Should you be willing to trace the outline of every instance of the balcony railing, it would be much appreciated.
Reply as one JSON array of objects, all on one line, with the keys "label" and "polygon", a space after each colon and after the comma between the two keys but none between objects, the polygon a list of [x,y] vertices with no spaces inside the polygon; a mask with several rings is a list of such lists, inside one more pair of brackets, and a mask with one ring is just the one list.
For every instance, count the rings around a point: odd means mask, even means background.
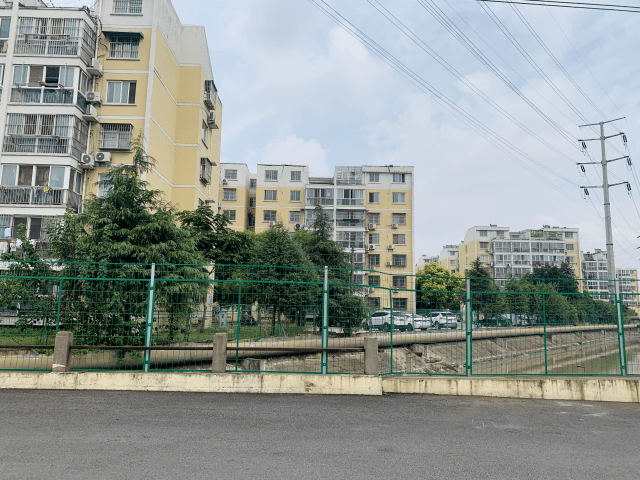
[{"label": "balcony railing", "polygon": [[336,222],[337,227],[364,227],[365,223],[364,219],[338,219]]},{"label": "balcony railing", "polygon": [[71,141],[72,139],[64,137],[46,136],[23,136],[9,134],[5,139],[3,151],[7,153],[33,153],[56,154],[72,154]]},{"label": "balcony railing", "polygon": [[361,198],[359,199],[352,198],[348,199],[342,198],[338,198],[337,201],[337,205],[344,206],[363,206],[364,204],[364,199]]},{"label": "balcony railing", "polygon": [[77,212],[80,205],[80,195],[67,189],[63,189],[38,186],[19,186],[15,187],[7,186],[0,186],[0,205],[28,205],[51,206],[64,206],[69,205]]},{"label": "balcony railing", "polygon": [[72,104],[73,102],[74,91],[72,89],[37,87],[13,87],[11,93],[10,102],[15,103],[40,104]]},{"label": "balcony railing", "polygon": [[334,203],[334,199],[332,198],[316,197],[307,197],[306,202],[307,205],[333,205]]}]

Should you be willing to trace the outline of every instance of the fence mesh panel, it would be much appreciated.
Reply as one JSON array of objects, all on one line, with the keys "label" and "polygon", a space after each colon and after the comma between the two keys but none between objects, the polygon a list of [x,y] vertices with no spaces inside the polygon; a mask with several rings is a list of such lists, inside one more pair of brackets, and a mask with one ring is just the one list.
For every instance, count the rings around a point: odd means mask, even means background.
[{"label": "fence mesh panel", "polygon": [[[227,372],[364,373],[364,337],[377,337],[379,346],[378,359],[380,374],[513,375],[567,374],[620,375],[625,364],[628,375],[640,375],[640,335],[636,314],[640,301],[638,293],[580,293],[564,291],[562,281],[547,290],[516,291],[508,280],[501,290],[489,279],[471,280],[469,296],[463,280],[446,290],[414,290],[415,279],[373,271],[376,280],[366,285],[361,271],[327,269],[328,285],[324,290],[325,269],[267,266],[193,265],[155,265],[35,262],[0,262],[0,370],[50,370],[56,332],[71,331],[74,335],[72,370],[113,370],[154,371],[211,371],[212,343],[216,333],[228,334]],[[156,347],[145,358],[144,345]],[[124,347],[140,347],[132,352]]]}]

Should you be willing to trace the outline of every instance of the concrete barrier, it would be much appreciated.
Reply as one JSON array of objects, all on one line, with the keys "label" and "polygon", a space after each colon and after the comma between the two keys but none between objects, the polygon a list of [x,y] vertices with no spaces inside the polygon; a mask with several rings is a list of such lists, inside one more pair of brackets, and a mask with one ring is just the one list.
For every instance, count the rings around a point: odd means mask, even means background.
[{"label": "concrete barrier", "polygon": [[175,373],[165,372],[153,373],[131,372],[71,372],[59,373],[37,372],[0,372],[0,389],[91,390],[162,391],[225,393],[331,394],[342,395],[380,395],[384,393],[444,395],[536,399],[640,403],[640,378],[604,377],[539,377],[535,376],[499,377],[459,377],[403,375],[395,376],[349,375],[282,374],[272,373]]}]

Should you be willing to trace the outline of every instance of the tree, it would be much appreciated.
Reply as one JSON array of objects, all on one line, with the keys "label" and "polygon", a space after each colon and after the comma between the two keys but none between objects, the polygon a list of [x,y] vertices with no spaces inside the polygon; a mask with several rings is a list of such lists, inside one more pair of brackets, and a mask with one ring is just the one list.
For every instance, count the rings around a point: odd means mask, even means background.
[{"label": "tree", "polygon": [[538,265],[534,265],[532,272],[525,275],[524,277],[537,281],[542,281],[546,283],[551,283],[555,285],[558,292],[564,294],[574,294],[579,293],[578,283],[575,277],[574,271],[569,263],[566,260],[559,266],[548,263]]},{"label": "tree", "polygon": [[478,257],[472,263],[470,268],[465,272],[465,276],[470,279],[470,286],[472,297],[472,309],[476,314],[478,319],[482,313],[486,316],[494,316],[504,312],[504,300],[503,295],[498,294],[498,288],[493,281],[488,270],[482,266],[482,263]]},{"label": "tree", "polygon": [[458,310],[460,305],[460,292],[464,290],[464,282],[460,274],[452,274],[446,269],[435,263],[431,263],[424,266],[416,275],[417,305],[417,309],[439,309]]},{"label": "tree", "polygon": [[360,328],[367,312],[362,287],[354,285],[353,266],[349,260],[349,256],[338,242],[331,239],[332,233],[332,223],[328,214],[324,212],[323,207],[319,205],[314,208],[314,222],[309,230],[299,229],[294,236],[294,240],[299,244],[306,253],[311,263],[320,269],[328,266],[329,300],[329,325],[342,328],[345,334],[349,335],[355,330]]},{"label": "tree", "polygon": [[148,293],[146,283],[139,280],[150,278],[150,264],[157,263],[157,281],[156,305],[167,315],[166,326],[171,342],[184,324],[196,302],[206,291],[205,283],[170,281],[184,279],[195,280],[208,278],[207,272],[200,266],[207,261],[197,248],[196,240],[191,230],[180,227],[174,208],[163,200],[161,191],[150,188],[149,184],[141,179],[141,173],[151,168],[153,159],[146,157],[139,137],[131,146],[134,152],[132,164],[110,167],[106,177],[100,183],[106,192],[105,196],[91,198],[86,202],[82,213],[75,215],[68,211],[61,222],[50,231],[51,243],[57,259],[64,262],[82,262],[65,264],[64,276],[77,280],[67,281],[61,317],[65,325],[88,342],[116,345],[143,343]]}]

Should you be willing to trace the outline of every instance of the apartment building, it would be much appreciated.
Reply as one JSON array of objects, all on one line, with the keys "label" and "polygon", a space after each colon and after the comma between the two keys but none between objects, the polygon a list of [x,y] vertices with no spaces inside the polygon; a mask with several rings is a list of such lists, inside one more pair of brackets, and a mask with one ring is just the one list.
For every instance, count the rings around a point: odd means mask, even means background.
[{"label": "apartment building", "polygon": [[[378,166],[336,167],[332,177],[310,177],[308,165],[258,165],[256,173],[251,173],[245,165],[224,163],[222,167],[220,186],[221,191],[219,208],[232,219],[231,227],[237,230],[249,229],[259,234],[279,223],[292,232],[301,228],[309,228],[314,224],[314,208],[320,204],[332,220],[334,238],[349,254],[355,270],[353,280],[365,286],[380,286],[393,288],[392,301],[394,308],[410,311],[415,309],[415,299],[413,293],[404,290],[414,288],[412,273],[413,259],[413,167]],[[389,307],[389,297],[366,288],[369,305],[375,308]]]},{"label": "apartment building", "polygon": [[423,255],[418,259],[417,265],[416,263],[415,269],[416,273],[422,269],[427,265],[433,263],[439,264],[439,256],[437,255],[433,256]]},{"label": "apartment building", "polygon": [[[607,267],[607,252],[600,249],[595,249],[593,253],[589,252],[581,252],[583,286],[584,290],[594,294],[594,298],[600,300],[611,301],[612,285],[608,280]],[[637,269],[627,268],[616,268],[616,277],[620,282],[620,292],[622,295],[623,304],[640,312],[640,302],[638,278],[638,273]]]},{"label": "apartment building", "polygon": [[217,210],[218,196],[221,116],[222,108],[213,79],[204,27],[182,26],[170,0],[97,0],[93,8],[53,8],[38,0],[0,3],[0,80],[4,86],[0,99],[0,252],[6,251],[16,238],[18,227],[24,224],[29,238],[41,246],[45,242],[47,220],[61,217],[68,206],[78,213],[87,197],[106,193],[96,185],[106,175],[108,163],[131,163],[133,142],[140,137],[143,148],[154,161],[154,167],[142,174],[152,189],[162,190],[166,199],[181,209],[192,209],[209,202]]},{"label": "apartment building", "polygon": [[478,257],[495,279],[498,286],[504,286],[507,278],[518,278],[531,271],[536,264],[546,264],[559,265],[566,260],[571,264],[577,279],[581,276],[579,249],[579,232],[578,228],[553,227],[546,225],[539,229],[529,229],[511,232],[509,227],[500,227],[496,225],[489,225],[470,228],[465,235],[463,242],[458,246],[460,274],[464,274]]},{"label": "apartment building", "polygon": [[439,256],[439,265],[449,271],[450,274],[460,273],[459,260],[459,253],[457,245],[445,245],[442,250]]}]

